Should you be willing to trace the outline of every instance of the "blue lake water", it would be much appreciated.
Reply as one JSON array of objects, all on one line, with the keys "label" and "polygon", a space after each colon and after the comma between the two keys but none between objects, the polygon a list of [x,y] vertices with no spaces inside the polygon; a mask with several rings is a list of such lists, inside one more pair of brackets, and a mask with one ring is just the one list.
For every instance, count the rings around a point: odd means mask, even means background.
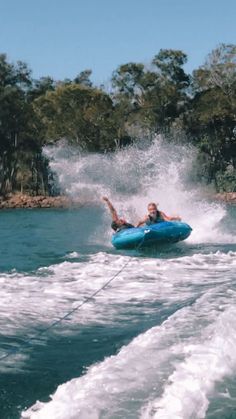
[{"label": "blue lake water", "polygon": [[[189,152],[168,150],[157,142],[144,152],[133,148],[110,156],[91,155],[87,156],[65,153],[65,149],[46,150],[63,192],[88,203],[78,209],[9,210],[0,212],[0,370],[0,419],[26,418],[37,419],[93,419],[210,418],[218,419],[235,417],[236,403],[236,208],[212,202],[202,190],[189,184],[186,178],[189,168]],[[110,216],[100,199],[103,194],[110,196],[120,215],[135,223],[144,214],[148,201],[158,200],[161,209],[169,214],[177,212],[194,228],[191,236],[185,241],[174,245],[137,251],[118,251],[111,247]],[[87,301],[88,297],[104,286],[111,278],[115,279],[93,298]],[[52,327],[53,323],[71,312],[66,318]],[[79,310],[75,309],[87,300]]]},{"label": "blue lake water", "polygon": [[[63,418],[108,417],[112,418],[159,417],[177,417],[178,409],[185,412],[179,417],[229,417],[235,411],[236,337],[236,243],[194,243],[187,241],[165,249],[154,249],[136,254],[115,251],[101,234],[102,208],[87,208],[75,210],[24,210],[2,211],[0,215],[1,241],[1,305],[0,316],[1,336],[0,340],[1,356],[15,348],[18,352],[1,361],[1,381],[0,418],[17,418],[28,408],[40,400],[40,404],[24,413],[22,417]],[[127,266],[109,287],[59,325],[37,337],[39,333],[76,306],[81,301],[98,289],[126,263],[131,258]],[[226,230],[235,234],[235,223],[236,211],[230,207],[223,221]],[[197,414],[200,404],[205,412],[203,416]],[[56,390],[53,401],[49,402],[49,398]],[[36,340],[27,341],[36,336]]]}]

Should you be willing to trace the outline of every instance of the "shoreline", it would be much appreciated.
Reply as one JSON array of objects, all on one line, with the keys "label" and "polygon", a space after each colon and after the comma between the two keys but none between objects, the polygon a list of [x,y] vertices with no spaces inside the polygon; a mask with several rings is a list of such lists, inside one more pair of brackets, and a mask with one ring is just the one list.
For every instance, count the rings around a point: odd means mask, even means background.
[{"label": "shoreline", "polygon": [[[85,203],[77,199],[72,199],[67,196],[63,195],[55,196],[50,196],[40,195],[34,196],[18,193],[10,194],[5,197],[0,196],[0,210],[8,209],[41,208],[62,208],[81,207]],[[232,204],[236,205],[236,192],[224,192],[222,193],[217,193],[209,197],[213,200],[220,201],[228,204]]]},{"label": "shoreline", "polygon": [[0,196],[0,210],[9,209],[21,209],[44,208],[63,208],[78,207],[82,206],[82,202],[77,200],[73,200],[66,196],[48,196],[42,195],[32,196],[25,194],[16,193],[14,194],[10,194],[5,197]]},{"label": "shoreline", "polygon": [[236,206],[236,192],[220,192],[222,193],[217,193],[214,195],[214,199],[218,201],[224,202],[230,204],[235,204]]}]

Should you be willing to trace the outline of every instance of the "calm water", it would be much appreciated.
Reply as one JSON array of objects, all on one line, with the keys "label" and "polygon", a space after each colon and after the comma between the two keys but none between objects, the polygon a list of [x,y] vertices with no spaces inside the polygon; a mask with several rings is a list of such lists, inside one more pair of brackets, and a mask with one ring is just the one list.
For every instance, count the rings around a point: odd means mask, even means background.
[{"label": "calm water", "polygon": [[[1,257],[0,356],[14,348],[21,351],[1,361],[0,417],[5,419],[22,417],[39,418],[201,418],[232,418],[236,409],[236,351],[236,245],[233,240],[236,229],[236,210],[229,207],[221,223],[228,241],[215,243],[187,241],[165,249],[155,249],[139,254],[118,252],[112,249],[102,207],[73,210],[24,210],[4,211],[0,213],[1,240],[0,245]],[[109,287],[63,322],[27,344],[28,339],[35,336],[77,305],[114,275],[129,260],[128,265]]]}]

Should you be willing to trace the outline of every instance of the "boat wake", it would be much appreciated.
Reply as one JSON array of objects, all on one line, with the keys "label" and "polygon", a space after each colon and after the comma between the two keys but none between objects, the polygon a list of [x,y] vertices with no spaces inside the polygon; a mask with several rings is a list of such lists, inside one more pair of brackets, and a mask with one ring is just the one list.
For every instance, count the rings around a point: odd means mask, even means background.
[{"label": "boat wake", "polygon": [[[22,412],[22,418],[40,419],[111,418],[178,418],[205,417],[211,397],[215,394],[218,382],[236,373],[236,355],[235,351],[236,337],[236,294],[235,281],[236,253],[232,252],[226,254],[218,253],[208,255],[198,255],[169,260],[145,259],[133,258],[130,263],[113,286],[97,297],[96,301],[89,303],[85,311],[73,316],[72,323],[99,322],[118,326],[119,322],[137,322],[141,315],[149,319],[159,319],[159,323],[133,339],[115,354],[92,366],[79,378],[75,378],[59,386],[57,390],[48,403],[38,402],[26,411]],[[93,276],[93,281],[77,279],[74,290],[80,289],[83,295],[87,293],[88,287],[94,289],[110,273],[124,262],[124,257],[118,258],[114,255],[98,254],[85,266],[72,266],[68,264],[54,269],[64,277],[60,284],[54,285],[54,299],[58,304],[59,298],[66,304],[66,294],[61,287],[70,290],[71,297],[73,292],[72,283],[64,285],[65,276],[70,271],[81,275],[88,274],[88,268]],[[41,312],[42,320],[45,310],[45,305]],[[36,318],[40,319],[39,311]]]}]

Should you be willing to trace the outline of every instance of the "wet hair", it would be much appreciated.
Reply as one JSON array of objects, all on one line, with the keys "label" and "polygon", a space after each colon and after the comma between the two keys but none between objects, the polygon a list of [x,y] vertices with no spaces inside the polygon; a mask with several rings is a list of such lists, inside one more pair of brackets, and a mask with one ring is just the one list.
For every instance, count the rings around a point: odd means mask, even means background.
[{"label": "wet hair", "polygon": [[119,227],[119,226],[116,221],[112,221],[111,226],[111,227],[115,232]]}]

